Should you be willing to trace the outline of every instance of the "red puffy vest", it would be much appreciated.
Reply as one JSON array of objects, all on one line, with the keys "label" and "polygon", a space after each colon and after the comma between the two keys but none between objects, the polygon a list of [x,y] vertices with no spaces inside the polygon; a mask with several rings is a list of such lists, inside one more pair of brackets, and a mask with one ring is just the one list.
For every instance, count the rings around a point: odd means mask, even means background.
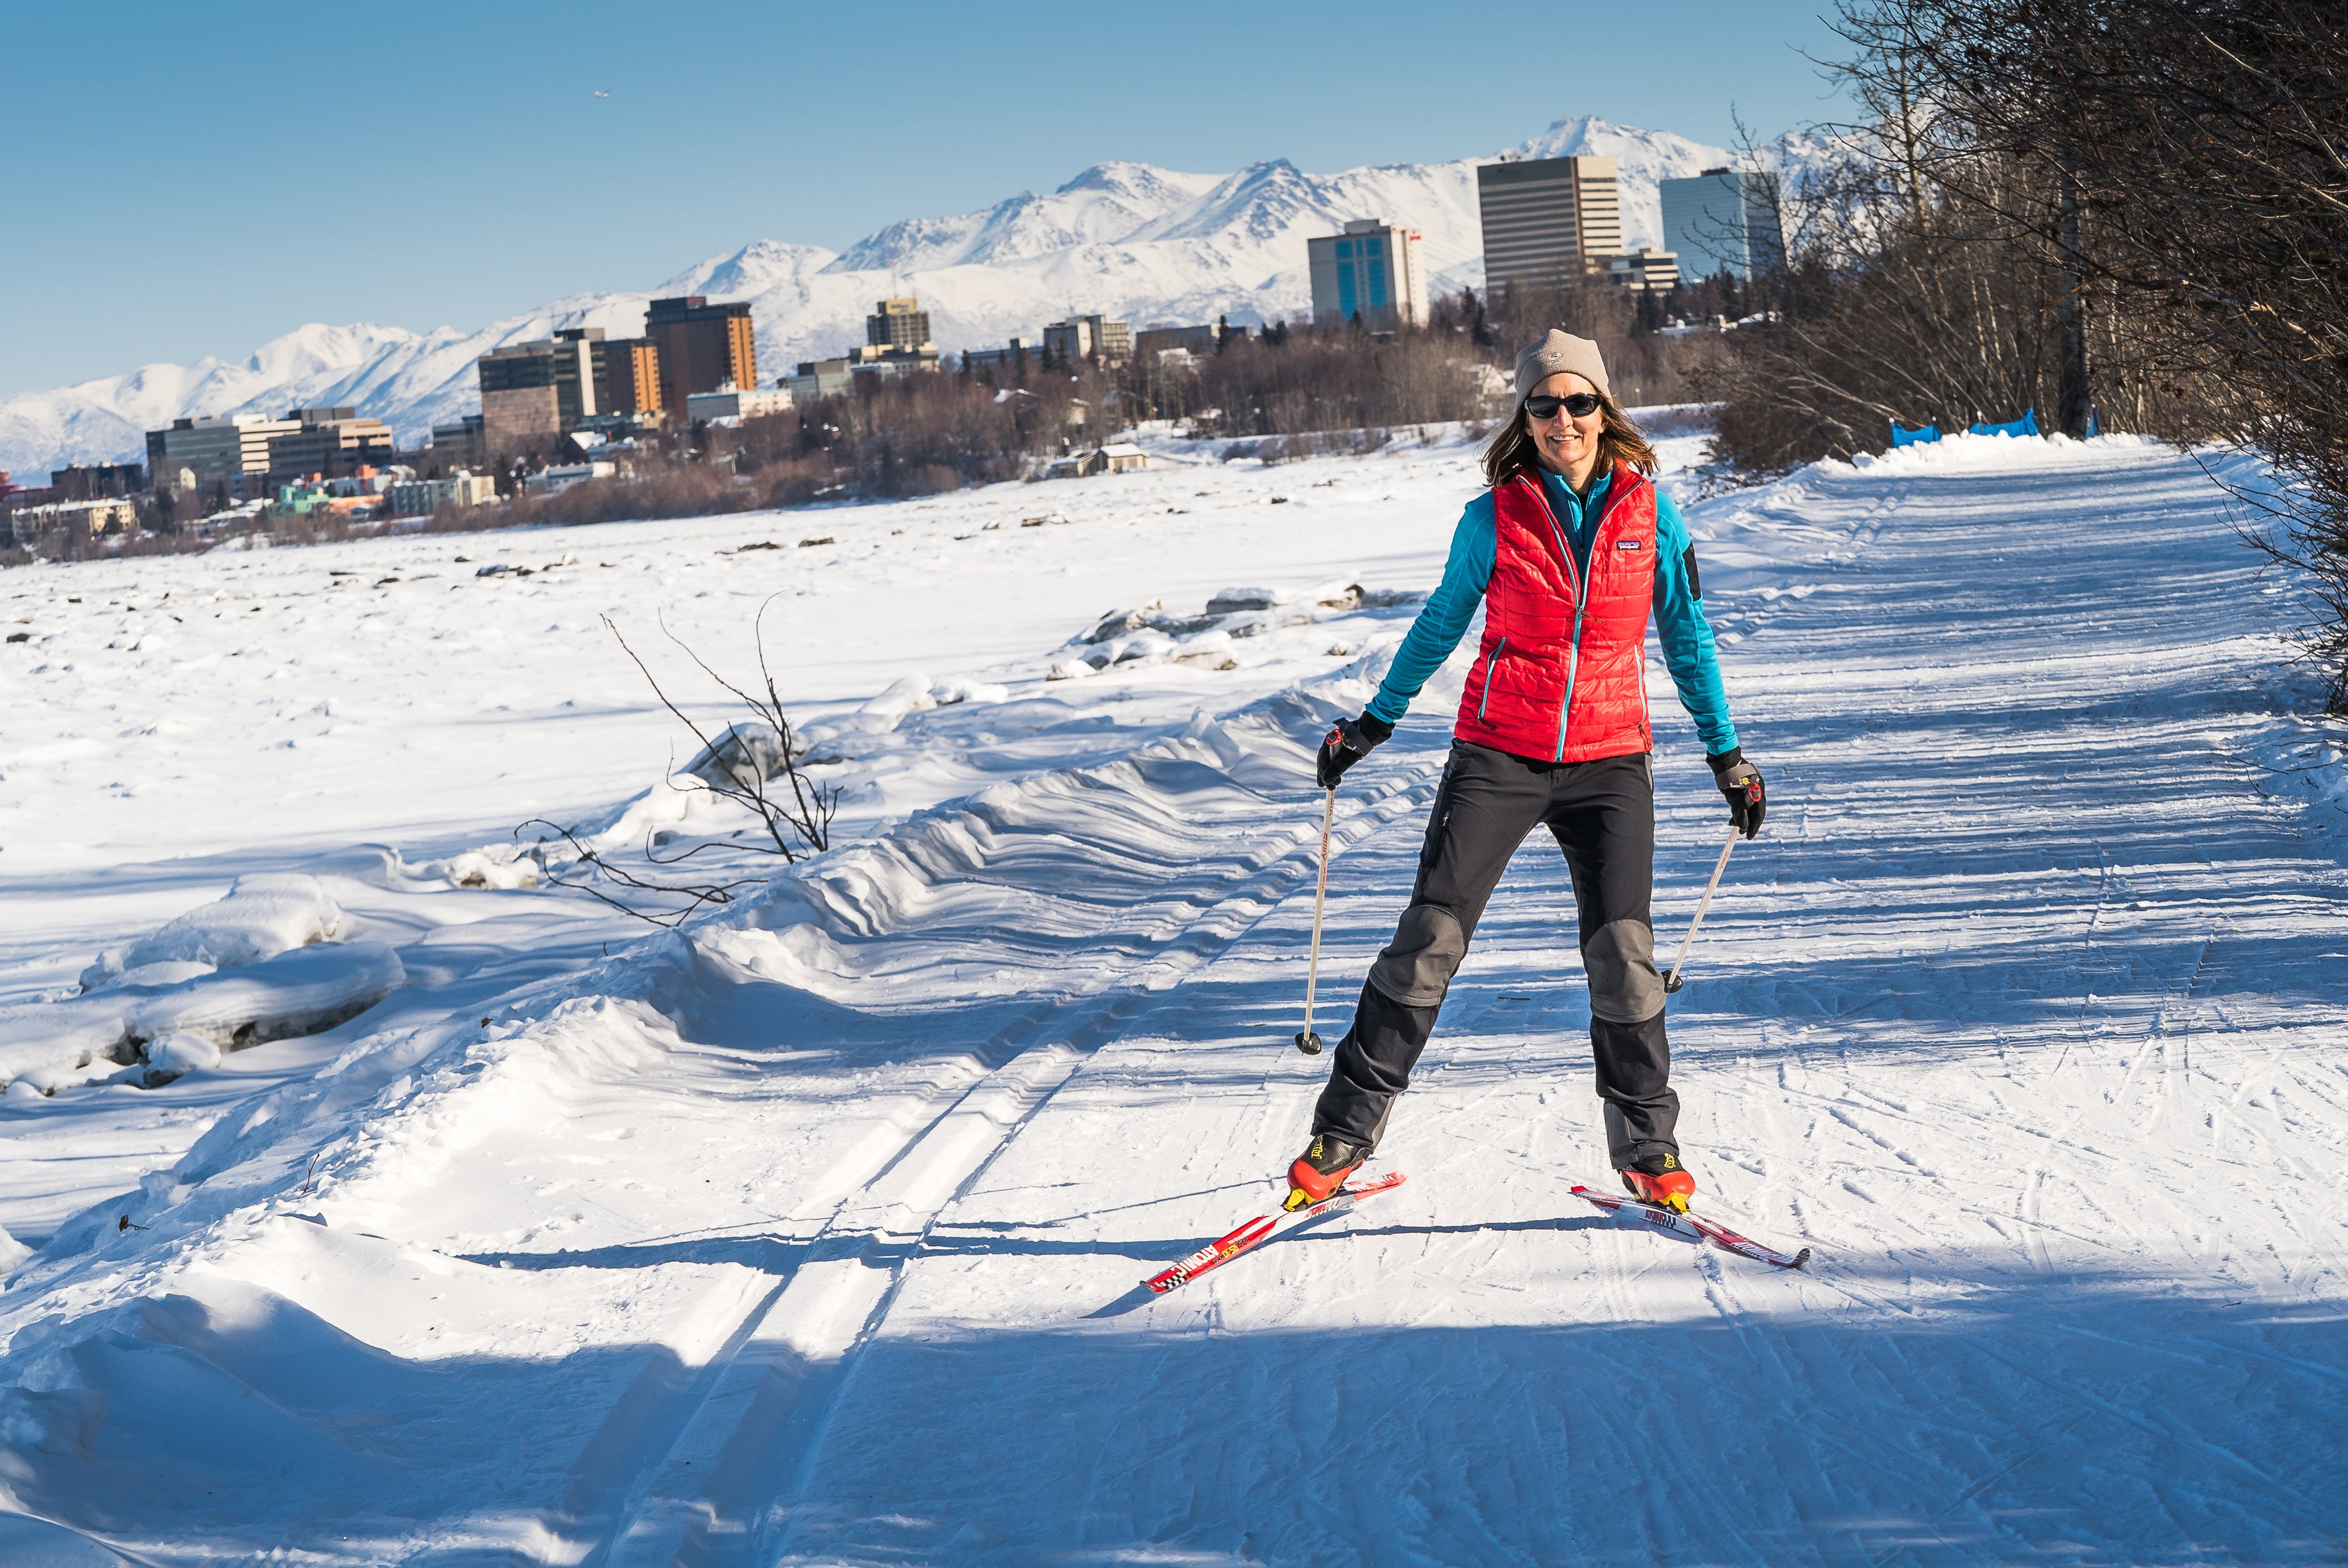
[{"label": "red puffy vest", "polygon": [[1572,762],[1640,753],[1653,748],[1644,683],[1643,649],[1653,594],[1657,531],[1656,498],[1652,482],[1627,465],[1615,466],[1591,548],[1588,583],[1580,583],[1570,550],[1537,476],[1519,474],[1494,491],[1497,541],[1480,651],[1466,687],[1454,734],[1460,739],[1528,758]]}]

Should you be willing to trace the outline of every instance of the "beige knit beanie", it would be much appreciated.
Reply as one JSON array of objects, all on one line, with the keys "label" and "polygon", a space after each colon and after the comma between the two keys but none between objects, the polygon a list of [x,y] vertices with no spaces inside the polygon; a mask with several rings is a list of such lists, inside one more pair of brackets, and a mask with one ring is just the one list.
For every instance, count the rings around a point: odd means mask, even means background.
[{"label": "beige knit beanie", "polygon": [[1516,397],[1520,403],[1540,381],[1552,375],[1568,372],[1584,377],[1601,394],[1612,399],[1605,366],[1597,343],[1552,328],[1538,342],[1522,349],[1516,360]]}]

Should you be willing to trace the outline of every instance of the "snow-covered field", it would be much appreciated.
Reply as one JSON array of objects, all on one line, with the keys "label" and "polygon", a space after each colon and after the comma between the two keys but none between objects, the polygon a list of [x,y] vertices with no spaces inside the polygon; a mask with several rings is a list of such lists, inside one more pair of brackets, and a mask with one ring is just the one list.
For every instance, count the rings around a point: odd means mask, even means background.
[{"label": "snow-covered field", "polygon": [[[1408,1186],[1159,1300],[1134,1284],[1275,1199],[1325,1067],[1295,1054],[1318,824],[1308,749],[1330,714],[1359,707],[1437,572],[1475,456],[1456,439],[1271,469],[1168,446],[1155,472],[849,510],[24,570],[0,574],[0,1223],[39,1248],[0,1293],[0,1559],[11,1563],[2316,1563],[2348,1553],[2348,739],[2278,658],[2291,595],[2231,534],[2198,465],[2147,445],[1959,439],[1690,506],[1738,726],[1772,786],[1769,830],[1736,852],[1673,1008],[1684,1145],[1706,1208],[1817,1261],[1789,1275],[1598,1215],[1568,1190],[1605,1175],[1563,869],[1532,843],[1495,901],[1379,1161]],[[765,603],[769,657],[846,803],[835,849],[781,875],[744,849],[744,817],[664,776],[693,749],[601,622],[607,616],[705,721],[724,710],[659,623],[736,677]],[[1407,892],[1465,654],[1342,793],[1322,991],[1331,1037]],[[644,872],[643,849],[762,884],[672,933],[531,880],[512,830],[545,817]],[[1723,809],[1658,670],[1659,939],[1673,947],[1717,850]],[[339,999],[366,1012],[213,1057],[239,1016],[300,1021]],[[1163,623],[1073,645],[1107,613],[1151,606]],[[1206,620],[1210,596],[1245,584],[1274,603]],[[143,1061],[78,1056],[169,1026]]]}]

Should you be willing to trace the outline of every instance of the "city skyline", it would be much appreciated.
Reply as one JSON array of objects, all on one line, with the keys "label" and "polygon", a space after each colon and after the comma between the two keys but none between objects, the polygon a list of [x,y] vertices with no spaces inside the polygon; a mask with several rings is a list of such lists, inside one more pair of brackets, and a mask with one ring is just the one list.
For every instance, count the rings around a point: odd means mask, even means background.
[{"label": "city skyline", "polygon": [[[801,7],[704,11],[691,26],[646,26],[633,12],[593,5],[478,13],[427,6],[416,12],[414,58],[353,22],[266,8],[208,21],[159,10],[97,50],[88,19],[64,13],[13,22],[20,57],[46,62],[19,84],[0,177],[16,211],[65,216],[111,187],[141,215],[103,246],[17,247],[0,263],[0,397],[118,373],[135,365],[240,357],[301,321],[469,325],[571,292],[651,287],[691,261],[762,236],[838,250],[893,222],[983,208],[1021,189],[1050,191],[1089,164],[1122,159],[1186,170],[1230,170],[1280,157],[1315,171],[1487,155],[1566,115],[1585,112],[1726,144],[1730,107],[1766,134],[1819,119],[1831,106],[1797,47],[1827,54],[1833,40],[1806,9],[1700,5],[1703,42],[1660,55],[1635,17],[1577,22],[1554,57],[1650,59],[1647,72],[1494,57],[1472,37],[1410,61],[1426,80],[1373,119],[1342,112],[1351,75],[1393,69],[1373,25],[1336,36],[1304,14],[1272,16],[1212,4],[1188,14],[1204,34],[1243,41],[1171,56],[1153,37],[1138,37],[1126,67],[1151,89],[1098,111],[1047,69],[1051,37],[1100,34],[1098,12],[1043,5],[985,19],[920,4],[891,14],[891,88],[853,68],[872,46],[865,18]],[[767,75],[747,108],[705,92],[711,49]],[[96,293],[119,301],[102,321],[55,309],[57,298]],[[242,165],[251,196],[220,200],[221,175]],[[1424,26],[1423,13],[1372,5],[1389,28]],[[66,110],[94,100],[113,106],[105,117]],[[920,82],[953,91],[902,96]]]}]

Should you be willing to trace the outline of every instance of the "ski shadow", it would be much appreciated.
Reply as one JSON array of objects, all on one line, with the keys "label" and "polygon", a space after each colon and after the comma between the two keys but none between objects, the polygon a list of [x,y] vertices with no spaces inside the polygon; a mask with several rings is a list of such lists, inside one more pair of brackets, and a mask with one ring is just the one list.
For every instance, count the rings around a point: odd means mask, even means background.
[{"label": "ski shadow", "polygon": [[[1485,1233],[1546,1231],[1581,1231],[1612,1228],[1614,1222],[1607,1216],[1581,1215],[1473,1224],[1410,1225],[1321,1230],[1321,1222],[1310,1222],[1218,1268],[1242,1269],[1266,1250],[1295,1243],[1415,1236],[1470,1235]],[[1049,1249],[1057,1252],[1132,1256],[1171,1264],[1202,1248],[1216,1238],[1200,1238],[1191,1242],[1068,1244]],[[1120,1317],[1162,1298],[1144,1283],[1084,1316],[1087,1321]],[[954,1251],[925,1243],[924,1253]]]}]

